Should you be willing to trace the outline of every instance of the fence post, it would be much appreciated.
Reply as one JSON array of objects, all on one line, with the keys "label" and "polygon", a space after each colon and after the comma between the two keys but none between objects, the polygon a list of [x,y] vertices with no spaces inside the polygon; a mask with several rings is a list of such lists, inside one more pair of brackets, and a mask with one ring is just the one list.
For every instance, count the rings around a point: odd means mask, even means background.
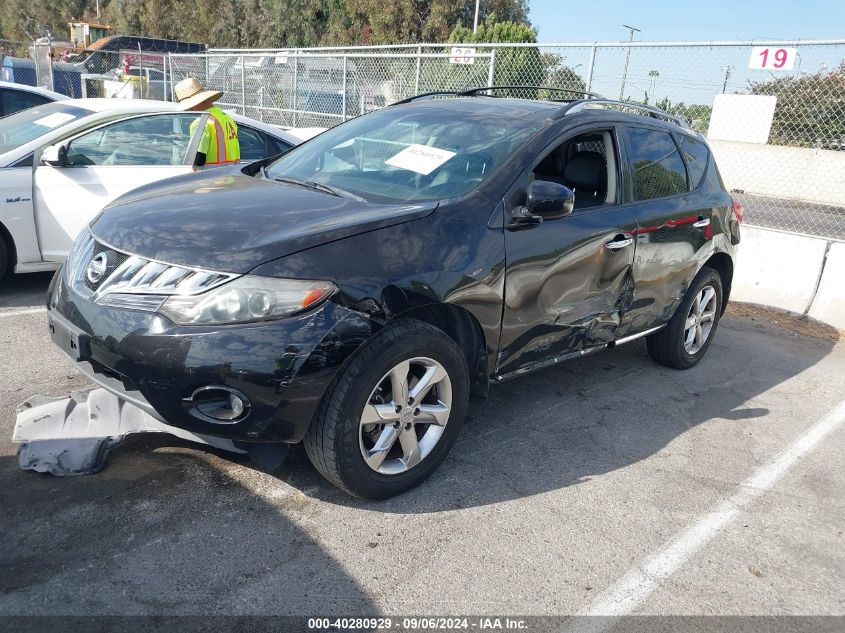
[{"label": "fence post", "polygon": [[260,109],[260,120],[264,123],[264,108],[265,104],[264,99],[264,87],[263,85],[259,87]]},{"label": "fence post", "polygon": [[495,58],[496,48],[492,48],[490,53],[491,57],[490,58],[488,76],[488,86],[494,86],[495,68]]},{"label": "fence post", "polygon": [[241,86],[242,108],[242,114],[246,117],[246,98],[245,75],[245,56],[243,53],[241,56]]},{"label": "fence post", "polygon": [[415,86],[414,93],[415,95],[420,93],[420,83],[421,67],[421,63],[422,47],[418,45],[417,50],[417,55],[415,77]]},{"label": "fence post", "polygon": [[589,92],[591,91],[591,87],[594,67],[595,58],[597,47],[596,43],[592,44],[588,66],[587,76],[586,83],[586,91]]},{"label": "fence post", "polygon": [[342,95],[342,120],[345,122],[347,119],[347,57],[344,53],[343,60],[343,77],[342,88],[343,92]]},{"label": "fence post", "polygon": [[295,51],[294,62],[293,91],[293,101],[292,105],[293,113],[293,127],[297,127],[298,93],[298,76],[299,54],[299,50]]},{"label": "fence post", "polygon": [[142,52],[140,43],[138,43],[138,49],[139,55],[138,59],[139,71],[139,92],[140,98],[146,98],[148,95],[148,86],[146,92],[143,85],[145,85],[144,78],[144,73]]}]

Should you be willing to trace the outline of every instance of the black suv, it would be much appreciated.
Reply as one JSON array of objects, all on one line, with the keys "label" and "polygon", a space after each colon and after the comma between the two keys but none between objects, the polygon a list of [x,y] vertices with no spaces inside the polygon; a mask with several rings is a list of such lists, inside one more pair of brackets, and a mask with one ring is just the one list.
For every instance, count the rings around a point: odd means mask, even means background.
[{"label": "black suv", "polygon": [[470,394],[484,395],[492,383],[644,336],[652,359],[679,370],[694,366],[708,350],[730,293],[742,209],[726,192],[706,142],[682,120],[653,109],[588,96],[562,101],[508,98],[488,87],[463,93],[422,95],[336,126],[277,159],[172,179],[138,189],[109,206],[78,239],[66,265],[54,278],[48,300],[55,340],[74,342],[65,350],[93,380],[167,424],[202,435],[228,438],[252,455],[302,441],[315,467],[332,483],[359,497],[383,498],[406,490],[428,477],[444,459],[462,428]]}]

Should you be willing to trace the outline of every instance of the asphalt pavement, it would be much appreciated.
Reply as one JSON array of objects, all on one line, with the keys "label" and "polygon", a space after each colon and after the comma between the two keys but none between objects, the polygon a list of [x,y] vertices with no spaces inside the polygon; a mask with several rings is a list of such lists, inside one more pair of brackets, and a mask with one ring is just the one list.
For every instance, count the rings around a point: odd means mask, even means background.
[{"label": "asphalt pavement", "polygon": [[101,474],[61,479],[19,470],[11,437],[17,403],[34,394],[60,395],[86,384],[48,339],[42,306],[49,275],[20,276],[0,292],[0,474],[0,614],[293,614],[298,615],[409,614],[524,615],[589,613],[783,615],[845,614],[845,480],[845,382],[845,346],[833,331],[758,310],[731,310],[722,322],[705,360],[685,373],[657,366],[649,360],[640,341],[495,386],[488,400],[471,404],[468,422],[449,458],[428,482],[405,495],[383,502],[354,501],[319,478],[298,446],[278,473],[264,473],[243,460],[161,435],[136,436],[114,451]]}]

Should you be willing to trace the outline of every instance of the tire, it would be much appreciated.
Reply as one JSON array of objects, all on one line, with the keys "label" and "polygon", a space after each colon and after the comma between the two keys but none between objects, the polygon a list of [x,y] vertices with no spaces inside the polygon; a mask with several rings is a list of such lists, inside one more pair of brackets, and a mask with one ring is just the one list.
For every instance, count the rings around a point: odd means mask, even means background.
[{"label": "tire", "polygon": [[[695,277],[685,297],[666,327],[646,338],[647,348],[650,357],[659,364],[678,369],[687,369],[696,365],[705,354],[715,335],[722,311],[723,301],[723,292],[721,278],[717,271],[705,266]],[[699,311],[701,297],[707,300],[704,309]],[[692,342],[690,342],[690,330],[692,330]],[[695,321],[687,322],[695,316]],[[709,291],[714,293],[710,299]],[[693,322],[692,328],[686,327]],[[710,314],[709,318],[702,317]],[[701,334],[700,340],[697,333]]]},{"label": "tire", "polygon": [[[411,489],[429,477],[446,457],[464,424],[469,392],[469,378],[465,357],[453,339],[440,329],[415,319],[403,319],[387,326],[359,349],[330,385],[304,440],[305,449],[313,465],[328,481],[351,495],[373,499],[384,499]],[[430,390],[417,389],[427,376]],[[413,396],[415,392],[420,396],[415,403]],[[404,373],[404,384],[399,378]]]}]

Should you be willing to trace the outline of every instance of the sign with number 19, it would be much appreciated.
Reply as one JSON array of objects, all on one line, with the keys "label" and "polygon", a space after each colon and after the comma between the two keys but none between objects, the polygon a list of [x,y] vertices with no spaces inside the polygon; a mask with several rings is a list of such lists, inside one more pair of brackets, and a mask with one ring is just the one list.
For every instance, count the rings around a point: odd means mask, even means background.
[{"label": "sign with number 19", "polygon": [[759,46],[753,47],[749,63],[749,69],[776,70],[792,70],[797,52],[795,48],[781,47],[767,47]]}]

